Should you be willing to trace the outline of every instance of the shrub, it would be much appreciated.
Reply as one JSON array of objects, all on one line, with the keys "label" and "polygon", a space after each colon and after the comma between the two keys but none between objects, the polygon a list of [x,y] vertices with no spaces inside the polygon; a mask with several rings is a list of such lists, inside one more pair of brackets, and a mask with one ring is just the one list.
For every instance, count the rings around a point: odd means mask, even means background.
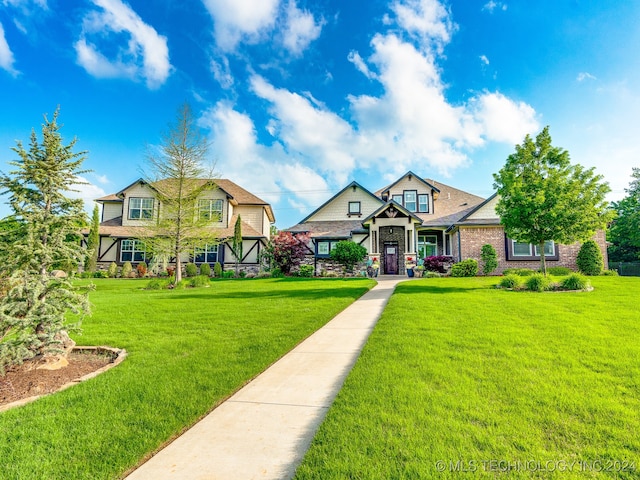
[{"label": "shrub", "polygon": [[451,275],[454,277],[473,277],[477,275],[478,271],[478,264],[477,260],[473,259],[467,259],[453,265],[451,269]]},{"label": "shrub", "polygon": [[220,263],[221,262],[215,262],[214,267],[214,276],[217,278],[221,278],[223,273],[222,267]]},{"label": "shrub", "polygon": [[129,278],[131,275],[132,271],[132,267],[131,263],[128,261],[123,264],[121,272],[121,277],[124,278]]},{"label": "shrub", "polygon": [[301,265],[299,269],[299,273],[301,277],[312,277],[314,272],[314,267],[311,265]]},{"label": "shrub", "polygon": [[159,290],[163,288],[163,283],[161,280],[157,279],[151,279],[147,284],[145,288],[147,290]]},{"label": "shrub", "polygon": [[107,272],[109,278],[116,278],[118,271],[117,263],[113,262],[109,265]]},{"label": "shrub", "polygon": [[536,273],[534,270],[525,268],[508,268],[503,271],[503,275],[508,275],[512,274],[517,275],[523,277],[527,277],[532,275]]},{"label": "shrub", "polygon": [[[97,270],[99,271],[95,271],[92,276],[95,278],[107,278],[109,277],[109,273],[107,271],[101,270]],[[90,272],[86,272],[84,273],[89,273],[91,276],[91,273]],[[85,278],[89,278],[87,277],[82,277]]]},{"label": "shrub", "polygon": [[599,275],[602,273],[604,266],[603,256],[596,242],[592,240],[588,240],[582,244],[577,256],[576,261],[578,268],[583,274],[592,276]]},{"label": "shrub", "polygon": [[209,284],[209,276],[198,275],[193,277],[189,279],[189,285],[192,287],[201,287],[208,286]]},{"label": "shrub", "polygon": [[504,288],[508,288],[515,289],[521,286],[522,280],[520,276],[514,274],[510,274],[505,276],[500,280],[499,285]]},{"label": "shrub", "polygon": [[607,276],[619,276],[619,274],[617,270],[603,270],[602,274],[600,275]]},{"label": "shrub", "polygon": [[566,267],[558,266],[554,267],[551,267],[547,268],[547,272],[549,275],[558,276],[566,276],[572,274],[573,272],[572,270]]},{"label": "shrub", "polygon": [[561,285],[562,288],[568,290],[587,290],[591,285],[589,280],[582,275],[574,273],[562,280]]},{"label": "shrub", "polygon": [[167,276],[172,277],[174,276],[175,272],[175,267],[167,267],[166,270]]},{"label": "shrub", "polygon": [[222,276],[227,279],[231,278],[235,278],[235,272],[232,270],[226,270],[228,271],[224,271]]},{"label": "shrub", "polygon": [[283,272],[287,274],[301,263],[304,258],[309,251],[308,245],[311,239],[305,234],[293,234],[290,232],[285,232],[281,231],[269,241],[260,254],[260,262],[265,265],[270,269],[278,268]]},{"label": "shrub", "polygon": [[486,244],[482,246],[481,253],[481,259],[483,263],[483,274],[487,275],[493,272],[498,266],[497,253],[494,247],[490,244]]},{"label": "shrub", "polygon": [[136,268],[138,275],[140,278],[144,277],[147,273],[147,264],[144,262],[140,262],[137,266]]},{"label": "shrub", "polygon": [[352,272],[355,265],[363,260],[367,256],[367,252],[366,248],[359,244],[349,240],[343,241],[337,243],[330,253],[330,258],[344,266],[345,270],[348,272]]},{"label": "shrub", "polygon": [[453,257],[441,255],[442,256],[428,256],[423,260],[423,264],[426,270],[434,272],[445,273],[450,269],[454,262]]},{"label": "shrub", "polygon": [[276,267],[272,269],[270,273],[272,278],[280,278],[284,277],[284,273],[282,272],[280,268]]},{"label": "shrub", "polygon": [[549,289],[550,285],[550,281],[549,278],[540,273],[535,273],[528,277],[525,283],[528,290],[532,291],[541,292]]},{"label": "shrub", "polygon": [[199,268],[199,274],[202,276],[210,277],[211,275],[211,268],[209,264],[207,263],[202,263]]},{"label": "shrub", "polygon": [[186,277],[194,277],[198,275],[198,270],[197,266],[193,263],[187,263],[185,267],[185,273]]},{"label": "shrub", "polygon": [[443,276],[443,274],[438,272],[432,271],[425,271],[423,275],[423,278],[439,278]]}]

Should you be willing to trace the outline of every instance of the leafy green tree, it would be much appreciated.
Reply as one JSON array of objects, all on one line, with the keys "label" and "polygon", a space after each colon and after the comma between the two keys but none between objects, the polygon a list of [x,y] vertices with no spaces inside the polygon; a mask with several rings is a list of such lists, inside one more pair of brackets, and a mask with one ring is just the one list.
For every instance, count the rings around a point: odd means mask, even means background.
[{"label": "leafy green tree", "polygon": [[145,229],[144,242],[156,257],[175,257],[175,280],[177,284],[182,278],[182,255],[192,253],[195,249],[207,243],[216,243],[218,239],[211,225],[219,220],[209,209],[201,208],[200,202],[202,193],[216,188],[212,170],[205,167],[208,157],[208,143],[197,127],[189,104],[184,104],[179,110],[176,122],[164,136],[159,151],[148,155],[148,181],[154,187],[162,209],[156,223]]},{"label": "leafy green tree", "polygon": [[583,274],[591,276],[600,275],[604,268],[604,264],[602,252],[596,242],[592,240],[588,240],[583,243],[579,251],[576,259],[576,263],[579,269]]},{"label": "leafy green tree", "polygon": [[0,186],[3,194],[9,194],[8,204],[13,212],[14,227],[12,241],[6,244],[0,253],[0,262],[5,273],[10,272],[7,294],[0,301],[0,370],[9,365],[15,364],[38,355],[49,355],[73,345],[67,334],[68,324],[65,317],[69,311],[81,318],[89,313],[89,305],[86,291],[79,291],[65,278],[52,278],[49,273],[57,263],[78,263],[87,253],[67,239],[79,236],[81,226],[86,224],[82,200],[68,198],[65,194],[79,184],[78,176],[86,172],[80,168],[87,152],[73,152],[77,139],[65,146],[59,131],[61,127],[57,122],[59,112],[57,108],[50,122],[45,115],[45,122],[42,126],[42,142],[33,130],[28,150],[19,140],[13,150],[20,159],[8,163],[15,169],[6,174],[0,174]]},{"label": "leafy green tree", "polygon": [[483,271],[484,275],[488,275],[494,271],[498,266],[497,253],[494,247],[490,244],[486,244],[482,246],[481,253],[481,259],[483,263]]},{"label": "leafy green tree", "polygon": [[100,223],[99,210],[98,206],[94,205],[91,224],[87,240],[87,256],[85,262],[85,271],[90,272],[96,272],[99,243],[99,227]]},{"label": "leafy green tree", "polygon": [[237,277],[239,273],[239,264],[242,260],[243,254],[243,245],[241,225],[241,217],[242,216],[238,215],[234,227],[234,236],[232,242],[232,246],[233,254],[235,258],[235,271]]},{"label": "leafy green tree", "polygon": [[347,272],[352,272],[355,265],[361,261],[367,256],[367,252],[366,248],[352,241],[339,241],[330,253],[330,258],[336,261],[344,266]]},{"label": "leafy green tree", "polygon": [[612,206],[617,215],[610,228],[608,235],[608,239],[611,243],[609,249],[609,257],[610,261],[637,261],[640,257],[640,168],[633,168],[632,179],[629,188],[625,189],[627,196],[618,202],[613,202]]},{"label": "leafy green tree", "polygon": [[546,274],[544,243],[550,241],[566,244],[587,240],[599,229],[605,228],[612,215],[604,196],[611,190],[601,175],[596,175],[593,168],[588,169],[570,163],[569,152],[553,145],[548,126],[533,140],[527,134],[522,145],[517,145],[515,153],[509,156],[504,167],[494,177],[494,187],[499,195],[496,210],[508,236],[516,240],[537,245],[541,255],[541,271]]}]

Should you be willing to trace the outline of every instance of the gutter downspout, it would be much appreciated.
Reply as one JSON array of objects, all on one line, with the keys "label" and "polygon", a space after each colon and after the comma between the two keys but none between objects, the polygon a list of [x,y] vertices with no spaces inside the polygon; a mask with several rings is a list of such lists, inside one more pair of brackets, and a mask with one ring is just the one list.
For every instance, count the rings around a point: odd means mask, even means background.
[{"label": "gutter downspout", "polygon": [[461,252],[461,238],[460,231],[459,227],[457,232],[458,238],[458,261],[462,261]]}]

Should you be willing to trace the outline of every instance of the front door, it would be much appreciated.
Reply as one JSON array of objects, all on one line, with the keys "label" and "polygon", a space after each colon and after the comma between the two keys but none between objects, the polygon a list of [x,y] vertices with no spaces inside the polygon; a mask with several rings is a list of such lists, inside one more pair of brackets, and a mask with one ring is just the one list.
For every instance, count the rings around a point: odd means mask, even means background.
[{"label": "front door", "polygon": [[393,275],[398,274],[398,249],[397,245],[385,245],[385,260],[384,262],[385,274]]}]

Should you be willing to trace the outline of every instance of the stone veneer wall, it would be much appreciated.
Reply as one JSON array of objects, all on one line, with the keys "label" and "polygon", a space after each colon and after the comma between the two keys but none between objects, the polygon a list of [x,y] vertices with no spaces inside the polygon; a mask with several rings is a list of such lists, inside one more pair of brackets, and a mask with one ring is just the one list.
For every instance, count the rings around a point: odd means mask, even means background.
[{"label": "stone veneer wall", "polygon": [[[496,250],[498,257],[498,268],[492,274],[499,275],[507,268],[528,268],[536,270],[540,265],[540,261],[506,261],[505,233],[502,226],[495,227],[464,227],[460,229],[461,251],[461,259],[474,258],[481,264],[481,249],[484,244],[491,244]],[[576,260],[581,244],[577,243],[570,245],[559,245],[559,260],[547,260],[547,267],[558,266],[566,267],[577,271]],[[605,232],[600,230],[592,237],[599,246],[605,260],[605,269],[608,269],[608,263]],[[457,233],[451,246],[455,245],[455,249],[451,251],[457,257]]]},{"label": "stone veneer wall", "polygon": [[[406,241],[405,232],[406,234],[405,227],[393,225],[389,226],[380,227],[378,237],[378,251],[380,254],[380,274],[386,274],[387,271],[384,262],[385,261],[384,248],[385,243],[396,243],[398,250],[398,275],[406,275],[405,261]],[[391,228],[394,233],[388,233]]]}]

